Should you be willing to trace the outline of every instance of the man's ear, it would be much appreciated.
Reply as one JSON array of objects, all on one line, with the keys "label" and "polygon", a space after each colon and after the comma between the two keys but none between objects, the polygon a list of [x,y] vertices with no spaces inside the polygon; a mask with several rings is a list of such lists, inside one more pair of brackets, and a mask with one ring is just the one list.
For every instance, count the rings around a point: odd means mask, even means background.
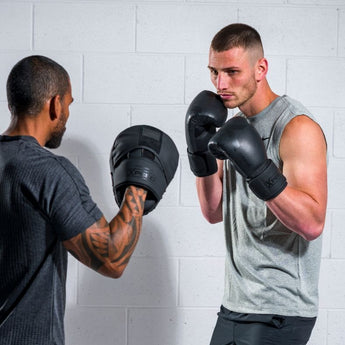
[{"label": "man's ear", "polygon": [[49,110],[50,118],[53,121],[59,117],[61,112],[61,99],[59,95],[54,95],[50,100]]},{"label": "man's ear", "polygon": [[266,77],[268,70],[268,62],[266,58],[261,58],[261,59],[257,61],[256,72],[256,77],[257,81],[260,81]]}]

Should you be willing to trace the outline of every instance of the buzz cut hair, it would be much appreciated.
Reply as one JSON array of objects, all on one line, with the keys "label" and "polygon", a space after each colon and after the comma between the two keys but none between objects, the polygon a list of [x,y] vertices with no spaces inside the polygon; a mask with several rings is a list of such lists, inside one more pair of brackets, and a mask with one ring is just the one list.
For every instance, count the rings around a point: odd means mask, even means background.
[{"label": "buzz cut hair", "polygon": [[59,64],[48,57],[37,55],[33,55],[20,60],[12,69],[8,77],[6,86],[7,90],[7,94],[8,106],[12,116],[35,116],[41,111],[46,101],[58,95],[62,98],[67,92],[70,86],[70,79],[66,70]]},{"label": "buzz cut hair", "polygon": [[264,54],[262,42],[260,35],[257,30],[250,26],[246,24],[238,23],[233,23],[221,29],[214,37],[211,43],[211,49],[217,52],[223,52],[236,47],[240,47],[246,49],[258,49],[262,55]]}]

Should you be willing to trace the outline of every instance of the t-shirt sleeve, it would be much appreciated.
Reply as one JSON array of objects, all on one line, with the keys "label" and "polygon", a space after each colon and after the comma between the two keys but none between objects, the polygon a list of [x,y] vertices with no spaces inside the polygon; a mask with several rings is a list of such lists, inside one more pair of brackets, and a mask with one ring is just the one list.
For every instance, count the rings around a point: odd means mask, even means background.
[{"label": "t-shirt sleeve", "polygon": [[46,170],[43,183],[43,192],[41,193],[40,204],[48,218],[51,225],[58,238],[63,241],[73,237],[84,231],[101,218],[102,213],[92,199],[88,188],[82,176],[76,167],[66,158],[57,156],[53,159],[50,159],[49,169]]}]

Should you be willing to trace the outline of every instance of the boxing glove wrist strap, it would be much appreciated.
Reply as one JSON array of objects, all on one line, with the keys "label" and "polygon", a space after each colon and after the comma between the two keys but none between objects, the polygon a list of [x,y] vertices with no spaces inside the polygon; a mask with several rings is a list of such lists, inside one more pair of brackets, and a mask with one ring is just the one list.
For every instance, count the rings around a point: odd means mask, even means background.
[{"label": "boxing glove wrist strap", "polygon": [[218,169],[216,160],[214,156],[208,151],[200,152],[196,153],[192,153],[187,149],[188,156],[190,167],[195,176],[201,177],[205,177],[213,174],[216,173]]},{"label": "boxing glove wrist strap", "polygon": [[257,176],[249,180],[249,186],[256,196],[261,199],[265,201],[270,200],[274,198],[280,194],[287,186],[287,182],[285,177],[271,160],[268,160],[268,163],[264,170]]}]

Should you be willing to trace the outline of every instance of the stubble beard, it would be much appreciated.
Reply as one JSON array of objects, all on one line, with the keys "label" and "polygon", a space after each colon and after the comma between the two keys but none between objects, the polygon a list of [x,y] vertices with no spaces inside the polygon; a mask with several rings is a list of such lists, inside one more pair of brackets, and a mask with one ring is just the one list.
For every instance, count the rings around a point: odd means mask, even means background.
[{"label": "stubble beard", "polygon": [[66,125],[66,116],[63,115],[56,126],[54,131],[51,135],[50,139],[45,143],[45,147],[50,149],[54,149],[59,147],[61,144],[63,136],[66,130],[65,123]]}]

